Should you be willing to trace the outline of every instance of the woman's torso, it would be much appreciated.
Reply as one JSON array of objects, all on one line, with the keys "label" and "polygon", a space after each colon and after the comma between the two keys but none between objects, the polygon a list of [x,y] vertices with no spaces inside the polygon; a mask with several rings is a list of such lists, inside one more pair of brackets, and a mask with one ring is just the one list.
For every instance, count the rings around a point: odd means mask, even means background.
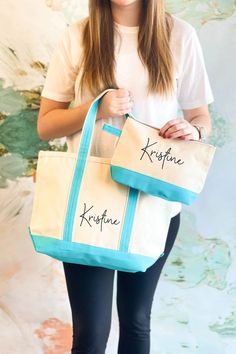
[{"label": "woman's torso", "polygon": [[[158,128],[162,127],[167,121],[178,117],[179,109],[178,103],[177,86],[178,76],[182,66],[183,45],[185,38],[192,29],[190,25],[183,21],[173,17],[174,24],[172,32],[171,45],[174,61],[174,93],[172,97],[165,99],[156,94],[148,94],[148,75],[147,71],[143,66],[137,52],[138,27],[128,27],[114,24],[121,37],[115,35],[115,51],[116,67],[115,75],[118,87],[127,89],[132,92],[134,99],[134,107],[132,114],[136,119],[142,122]],[[102,127],[105,122],[119,128],[124,124],[124,119],[116,118],[111,118],[107,119],[100,119],[96,121],[91,152],[93,156],[111,157],[113,153],[116,141],[116,138],[102,131]],[[78,66],[82,51],[81,39],[81,35],[84,22],[82,21],[71,25],[70,32],[72,37],[71,42],[73,47],[72,56],[72,60],[77,68],[78,74],[75,83],[75,94],[74,106],[80,105],[93,98],[90,93],[84,91],[81,95],[79,89],[80,85],[81,71]],[[80,139],[81,131],[67,138],[68,151],[73,152],[77,151]],[[173,216],[177,214],[181,208],[181,203],[172,202],[173,208]],[[119,38],[123,39],[120,42]]]}]

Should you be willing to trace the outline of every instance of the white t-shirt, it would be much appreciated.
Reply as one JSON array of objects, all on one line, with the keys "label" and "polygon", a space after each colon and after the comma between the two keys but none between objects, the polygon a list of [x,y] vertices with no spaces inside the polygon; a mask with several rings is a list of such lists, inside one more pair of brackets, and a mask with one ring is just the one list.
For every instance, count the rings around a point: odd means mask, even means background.
[{"label": "white t-shirt", "polygon": [[[205,67],[202,50],[195,30],[190,24],[172,15],[174,24],[171,37],[171,49],[173,54],[175,71],[174,78],[175,87],[173,96],[167,99],[155,94],[147,94],[148,74],[137,53],[138,27],[129,27],[114,23],[116,29],[119,35],[115,34],[115,48],[116,68],[115,74],[118,87],[130,90],[134,98],[134,108],[131,114],[138,120],[154,127],[160,128],[168,121],[179,117],[178,109],[192,109],[213,102],[213,97]],[[44,87],[42,93],[42,97],[63,102],[74,101],[74,105],[80,105],[93,98],[89,92],[84,92],[80,96],[79,89],[81,76],[80,63],[82,48],[82,30],[84,26],[84,21],[79,21],[67,27],[62,38],[57,45],[51,59]],[[121,129],[125,120],[119,118],[97,119],[91,153],[96,156],[111,157],[113,153],[116,139],[101,130],[105,121]],[[80,136],[80,132],[67,137],[68,152],[77,152]],[[181,204],[173,201],[173,216],[181,210]]]}]

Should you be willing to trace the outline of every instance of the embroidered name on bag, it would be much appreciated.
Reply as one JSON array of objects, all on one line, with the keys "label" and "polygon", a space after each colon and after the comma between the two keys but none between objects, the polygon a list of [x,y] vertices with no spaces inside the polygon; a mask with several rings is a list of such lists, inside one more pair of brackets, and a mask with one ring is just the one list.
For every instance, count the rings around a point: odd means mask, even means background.
[{"label": "embroidered name on bag", "polygon": [[153,143],[150,143],[150,139],[148,137],[147,143],[145,147],[140,150],[143,151],[143,152],[140,158],[141,161],[144,157],[148,158],[151,163],[153,163],[153,160],[154,158],[161,162],[162,162],[161,168],[164,169],[166,161],[167,162],[171,162],[175,164],[182,165],[184,164],[184,161],[181,160],[171,154],[171,147],[169,148],[165,151],[161,151],[150,149],[159,142],[157,142],[157,141]]},{"label": "embroidered name on bag", "polygon": [[104,224],[108,224],[115,225],[116,226],[120,224],[120,221],[114,220],[113,219],[108,217],[107,214],[107,209],[105,209],[103,213],[100,215],[98,215],[90,213],[94,206],[92,206],[89,208],[88,209],[86,203],[84,203],[84,211],[80,216],[81,219],[80,226],[82,226],[84,222],[91,227],[94,225],[92,224],[100,225],[100,229],[101,233],[103,230],[103,226]]}]

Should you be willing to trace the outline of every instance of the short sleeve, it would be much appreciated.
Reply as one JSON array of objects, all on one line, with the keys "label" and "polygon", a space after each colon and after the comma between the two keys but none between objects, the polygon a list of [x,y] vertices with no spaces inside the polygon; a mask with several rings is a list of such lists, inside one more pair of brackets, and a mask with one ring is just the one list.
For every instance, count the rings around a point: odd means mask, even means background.
[{"label": "short sleeve", "polygon": [[77,74],[75,69],[72,63],[72,45],[69,26],[64,31],[63,35],[61,39],[57,44],[52,54],[48,69],[44,86],[41,95],[43,97],[54,100],[64,102],[71,102],[74,98],[74,87]]},{"label": "short sleeve", "polygon": [[203,105],[212,103],[214,100],[210,84],[205,65],[202,49],[195,29],[193,28],[190,34],[186,40],[183,50],[183,57],[182,61],[181,70],[178,79],[178,99],[179,105],[181,109],[193,109],[199,107]]}]

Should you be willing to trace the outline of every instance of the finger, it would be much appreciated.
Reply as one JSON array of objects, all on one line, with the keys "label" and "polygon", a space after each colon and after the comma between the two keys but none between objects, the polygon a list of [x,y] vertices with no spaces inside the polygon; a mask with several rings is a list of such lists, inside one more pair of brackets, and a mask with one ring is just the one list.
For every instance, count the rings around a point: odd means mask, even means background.
[{"label": "finger", "polygon": [[164,133],[163,134],[162,136],[165,138],[166,138],[170,137],[168,136],[176,132],[177,131],[186,129],[187,127],[186,123],[180,122],[176,124],[175,124],[172,126]]},{"label": "finger", "polygon": [[192,136],[192,133],[190,129],[181,129],[167,136],[164,137],[172,139],[180,138],[182,139],[184,137],[190,135]]},{"label": "finger", "polygon": [[123,110],[119,110],[115,107],[110,107],[109,112],[110,116],[112,117],[116,117],[120,118],[125,117],[123,116],[127,113],[129,113],[127,109]]},{"label": "finger", "polygon": [[132,106],[130,105],[123,105],[122,107],[112,106],[109,107],[109,109],[112,114],[113,115],[117,116],[118,115],[123,115],[127,113],[131,113],[132,109]]},{"label": "finger", "polygon": [[128,90],[123,88],[119,88],[121,89],[118,89],[115,91],[116,95],[114,96],[123,98],[125,97],[129,97],[130,95]]},{"label": "finger", "polygon": [[119,115],[123,115],[129,113],[131,113],[132,109],[130,108],[131,109],[127,108],[129,109],[122,109],[118,111],[118,112]]},{"label": "finger", "polygon": [[159,133],[161,136],[171,127],[176,124],[183,121],[181,120],[183,119],[178,118],[176,119],[174,119],[169,121],[161,128]]},{"label": "finger", "polygon": [[198,140],[198,134],[196,139],[196,133],[198,133],[190,123],[185,122],[184,124],[175,125],[175,126],[168,129],[167,133],[165,133],[163,137],[166,138],[174,138],[177,136],[173,135],[178,131],[182,136],[190,135],[192,140]]},{"label": "finger", "polygon": [[117,105],[117,109],[120,110],[130,109],[133,108],[133,103],[132,102],[128,102],[130,103],[122,104]]},{"label": "finger", "polygon": [[182,136],[178,139],[185,140],[193,140],[193,138],[192,134],[187,134],[189,135]]},{"label": "finger", "polygon": [[133,102],[132,98],[129,96],[125,97],[115,97],[114,100],[116,103],[117,104],[127,104],[131,102]]},{"label": "finger", "polygon": [[131,112],[133,108],[133,104],[131,101],[130,103],[122,104],[121,105],[113,104],[111,109],[114,114],[125,114]]}]

